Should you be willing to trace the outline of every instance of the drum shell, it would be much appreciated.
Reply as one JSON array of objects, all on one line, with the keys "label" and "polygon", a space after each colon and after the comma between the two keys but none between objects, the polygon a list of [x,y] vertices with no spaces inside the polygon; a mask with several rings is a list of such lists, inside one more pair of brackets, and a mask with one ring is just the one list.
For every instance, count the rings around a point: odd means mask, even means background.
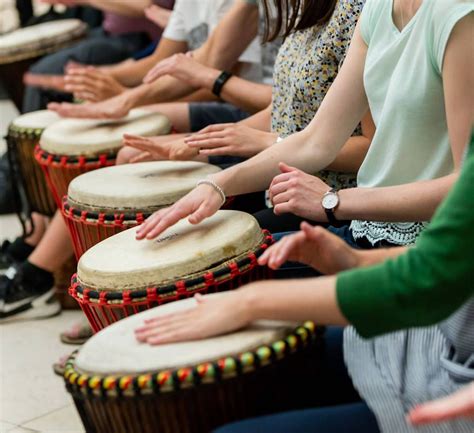
[{"label": "drum shell", "polygon": [[43,215],[52,216],[56,209],[56,204],[49,188],[47,185],[43,172],[35,160],[34,153],[35,148],[38,144],[42,131],[41,129],[31,130],[24,130],[11,126],[8,131],[7,140],[9,144],[9,151],[13,152],[18,164],[23,183],[25,188],[25,192],[30,208],[31,212],[37,212]]},{"label": "drum shell", "polygon": [[77,289],[77,283],[73,277],[69,293],[78,303],[86,316],[94,332],[97,332],[111,324],[130,316],[166,303],[192,297],[197,293],[206,294],[236,289],[251,282],[271,278],[271,272],[269,268],[260,266],[256,263],[244,270],[242,270],[218,280],[210,281],[192,290],[179,289],[168,296],[164,296],[160,297],[150,293],[142,299],[135,301],[128,296],[129,292],[125,290],[123,291],[124,297],[123,301],[117,302],[111,301],[107,301],[103,298],[95,299],[90,298],[86,288],[81,295]]},{"label": "drum shell", "polygon": [[99,155],[93,158],[80,157],[74,158],[70,158],[63,156],[48,154],[42,150],[38,145],[35,150],[35,159],[40,165],[44,173],[48,185],[51,191],[58,208],[62,209],[62,199],[67,193],[69,183],[76,177],[87,172],[101,168],[115,165],[115,160],[117,152]]},{"label": "drum shell", "polygon": [[87,212],[82,212],[78,215],[71,209],[67,203],[67,198],[64,196],[62,206],[62,213],[70,232],[77,261],[90,248],[102,241],[129,228],[135,227],[143,223],[144,221],[152,212],[144,214],[138,213],[131,218],[129,217],[125,218],[125,215],[118,210],[117,213],[111,214],[100,213],[97,218],[91,218]]},{"label": "drum shell", "polygon": [[125,395],[113,397],[93,395],[81,392],[67,384],[66,386],[72,396],[87,433],[207,433],[221,425],[241,419],[278,412],[305,408],[311,406],[315,390],[311,387],[317,372],[319,355],[318,344],[315,343],[306,349],[277,362],[233,378],[178,391],[136,396]]}]

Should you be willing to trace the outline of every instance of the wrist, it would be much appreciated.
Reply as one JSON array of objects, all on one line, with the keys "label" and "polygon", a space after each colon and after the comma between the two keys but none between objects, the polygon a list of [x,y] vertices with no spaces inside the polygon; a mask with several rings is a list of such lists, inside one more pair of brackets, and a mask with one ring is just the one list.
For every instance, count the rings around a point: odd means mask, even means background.
[{"label": "wrist", "polygon": [[210,91],[212,91],[213,88],[216,81],[220,75],[221,71],[211,68],[206,68],[206,69],[203,74],[199,77],[199,86],[206,89]]},{"label": "wrist", "polygon": [[245,319],[250,322],[260,319],[259,309],[260,295],[262,291],[261,287],[259,287],[259,283],[252,283],[238,290],[242,293],[240,293],[240,298],[242,303],[243,309],[243,314],[245,315]]},{"label": "wrist", "polygon": [[278,142],[279,138],[278,134],[261,131],[262,140],[263,146],[262,150],[265,150],[269,148]]}]

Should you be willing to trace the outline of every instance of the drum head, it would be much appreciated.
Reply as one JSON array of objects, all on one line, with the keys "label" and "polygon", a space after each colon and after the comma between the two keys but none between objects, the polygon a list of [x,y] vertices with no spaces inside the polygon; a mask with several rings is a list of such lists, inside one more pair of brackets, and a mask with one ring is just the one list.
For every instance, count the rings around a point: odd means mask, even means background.
[{"label": "drum head", "polygon": [[11,124],[13,128],[26,130],[31,129],[43,130],[62,118],[56,113],[52,111],[48,110],[41,110],[39,111],[33,112],[22,115],[16,118]]},{"label": "drum head", "polygon": [[[119,375],[149,373],[165,370],[198,365],[207,362],[211,362],[254,350],[265,345],[270,345],[279,340],[283,339],[295,329],[296,324],[291,322],[261,321],[255,322],[252,326],[237,332],[200,341],[154,346],[139,343],[135,338],[134,330],[144,324],[144,320],[167,314],[185,310],[196,307],[196,300],[192,298],[164,305],[138,314],[120,321],[104,329],[87,341],[78,354],[75,364],[76,369],[86,374],[107,375]],[[216,293],[208,296],[222,296]]]},{"label": "drum head", "polygon": [[10,59],[15,57],[22,58],[35,57],[53,47],[75,39],[84,34],[86,30],[86,26],[82,21],[75,19],[67,19],[48,22],[16,30],[0,37],[0,64],[10,62]]},{"label": "drum head", "polygon": [[82,210],[88,210],[96,212],[149,212],[174,203],[195,187],[197,181],[221,170],[217,167],[206,163],[187,161],[161,161],[122,165],[104,168],[81,175],[73,180],[69,186],[68,195],[68,201],[69,205]]},{"label": "drum head", "polygon": [[116,151],[122,146],[122,137],[126,133],[145,136],[162,135],[170,132],[170,124],[167,118],[161,114],[139,109],[130,111],[128,116],[122,119],[114,120],[68,119],[64,119],[47,128],[42,135],[40,142],[41,148],[50,154],[74,156],[97,156],[98,154]]},{"label": "drum head", "polygon": [[185,218],[168,229],[155,240],[136,241],[136,232],[138,228],[133,228],[113,236],[99,243],[84,253],[79,262],[77,275],[79,283],[84,287],[97,290],[117,291],[142,289],[175,282],[185,277],[190,277],[255,249],[262,244],[264,235],[254,217],[242,212],[226,210],[221,211],[197,225],[192,225]]}]

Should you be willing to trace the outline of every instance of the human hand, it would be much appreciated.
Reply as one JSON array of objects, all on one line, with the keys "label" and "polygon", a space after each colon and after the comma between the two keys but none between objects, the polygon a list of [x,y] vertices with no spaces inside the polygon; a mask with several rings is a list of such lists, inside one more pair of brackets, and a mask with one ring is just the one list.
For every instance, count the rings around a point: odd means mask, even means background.
[{"label": "human hand", "polygon": [[29,86],[36,87],[40,87],[44,89],[50,89],[61,92],[67,92],[65,85],[64,76],[60,75],[55,75],[37,74],[28,72],[24,74],[23,79],[24,84]]},{"label": "human hand", "polygon": [[150,83],[166,75],[170,75],[177,79],[183,81],[196,88],[206,87],[206,83],[212,85],[220,74],[220,71],[208,67],[194,60],[191,53],[184,54],[182,53],[178,53],[159,62],[148,72],[143,81],[145,83]]},{"label": "human hand", "polygon": [[127,116],[131,108],[132,108],[128,102],[126,92],[119,95],[101,102],[80,104],[64,103],[55,103],[55,102],[48,104],[48,109],[57,112],[60,116],[69,118],[112,119],[118,119]]},{"label": "human hand", "polygon": [[149,217],[139,228],[135,234],[138,240],[155,238],[168,228],[172,226],[182,219],[188,217],[188,221],[192,224],[197,224],[206,218],[211,216],[217,212],[223,204],[221,195],[212,187],[206,183],[198,186],[170,207],[159,210]]},{"label": "human hand", "polygon": [[125,134],[123,140],[124,146],[129,146],[151,154],[155,160],[188,160],[192,159],[198,155],[198,151],[187,146],[184,142],[182,138],[172,141],[170,141],[170,136],[162,137],[145,137]]},{"label": "human hand", "polygon": [[162,29],[166,28],[172,13],[172,11],[157,5],[149,5],[145,10],[145,16],[159,27]]},{"label": "human hand", "polygon": [[288,166],[284,163],[280,163],[279,166],[281,173],[274,178],[270,186],[269,191],[270,199],[274,206],[274,213],[278,215],[286,213],[291,213],[310,220],[326,222],[327,217],[321,203],[322,198],[325,193],[331,189],[327,184],[317,177],[308,174],[296,168]]},{"label": "human hand", "polygon": [[266,265],[273,269],[278,269],[287,261],[295,261],[306,264],[326,275],[334,274],[349,269],[360,266],[361,257],[359,252],[348,245],[340,238],[322,227],[318,226],[314,227],[304,221],[301,225],[301,231],[285,237],[267,249],[258,260],[260,265]]},{"label": "human hand", "polygon": [[441,399],[420,405],[411,410],[408,416],[409,422],[415,425],[419,425],[433,423],[437,423],[458,418],[474,418],[474,382],[468,385],[451,395]]},{"label": "human hand", "polygon": [[228,333],[243,328],[251,322],[246,305],[242,300],[240,290],[222,293],[218,295],[204,296],[197,294],[195,298],[197,302],[196,307],[181,312],[164,315],[145,321],[144,325],[135,330],[135,334],[138,341],[152,345],[164,344],[208,338],[218,335]]},{"label": "human hand", "polygon": [[259,153],[269,147],[278,139],[276,134],[266,132],[254,129],[238,123],[228,123],[209,126],[195,134],[191,135],[185,139],[185,143],[190,147],[199,150],[199,154],[208,156],[219,155],[226,155],[246,157],[251,157]]},{"label": "human hand", "polygon": [[117,80],[110,75],[92,66],[78,67],[70,68],[64,79],[66,91],[73,93],[76,99],[92,102],[96,102],[105,100],[120,94],[127,89],[120,84]]}]

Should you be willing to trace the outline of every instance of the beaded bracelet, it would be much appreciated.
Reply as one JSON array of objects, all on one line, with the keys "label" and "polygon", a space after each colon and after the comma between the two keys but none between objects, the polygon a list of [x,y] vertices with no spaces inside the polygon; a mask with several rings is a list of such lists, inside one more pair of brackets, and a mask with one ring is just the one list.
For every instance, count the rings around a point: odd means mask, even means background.
[{"label": "beaded bracelet", "polygon": [[199,186],[205,184],[211,186],[220,196],[222,200],[222,202],[221,206],[225,204],[226,200],[226,196],[223,190],[218,184],[213,181],[209,179],[204,179],[197,182],[196,186]]}]

